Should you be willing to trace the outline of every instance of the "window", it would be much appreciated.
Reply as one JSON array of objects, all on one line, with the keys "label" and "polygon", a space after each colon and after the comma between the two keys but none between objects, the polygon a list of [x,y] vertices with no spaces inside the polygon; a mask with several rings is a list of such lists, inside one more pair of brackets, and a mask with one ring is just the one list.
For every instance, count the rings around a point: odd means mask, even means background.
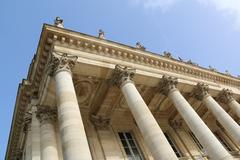
[{"label": "window", "polygon": [[226,140],[221,137],[217,132],[214,132],[215,135],[222,145],[229,151],[233,151],[233,150],[226,141]]},{"label": "window", "polygon": [[203,146],[201,144],[195,136],[190,130],[189,133],[195,143],[201,151],[203,150]]},{"label": "window", "polygon": [[143,156],[139,149],[139,147],[138,147],[134,138],[131,134],[130,132],[119,132],[118,134],[122,143],[124,149],[127,156],[129,160],[144,160]]},{"label": "window", "polygon": [[177,157],[182,157],[182,155],[178,147],[177,146],[167,133],[164,133],[164,134],[172,148],[175,153]]}]

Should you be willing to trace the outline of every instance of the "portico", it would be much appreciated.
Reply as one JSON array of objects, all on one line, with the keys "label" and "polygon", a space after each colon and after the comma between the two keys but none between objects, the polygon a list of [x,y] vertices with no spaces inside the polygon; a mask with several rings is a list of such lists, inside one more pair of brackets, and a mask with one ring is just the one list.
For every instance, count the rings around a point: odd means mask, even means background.
[{"label": "portico", "polygon": [[[222,160],[239,159],[240,137],[239,120],[240,106],[237,101],[240,96],[238,89],[240,85],[240,79],[202,68],[195,64],[179,61],[171,57],[170,53],[162,55],[155,55],[140,47],[131,47],[107,40],[102,29],[99,38],[64,29],[61,19],[56,19],[55,26],[49,25],[44,25],[37,52],[30,67],[28,77],[21,86],[16,104],[14,119],[6,159],[65,160],[106,160],[141,159],[171,160],[180,159],[205,159]],[[21,132],[23,126],[28,128],[25,132]]]}]

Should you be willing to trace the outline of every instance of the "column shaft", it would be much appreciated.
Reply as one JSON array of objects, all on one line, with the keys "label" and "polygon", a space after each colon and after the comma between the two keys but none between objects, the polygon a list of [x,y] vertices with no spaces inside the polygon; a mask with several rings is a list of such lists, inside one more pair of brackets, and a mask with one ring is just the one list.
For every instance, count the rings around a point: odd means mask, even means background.
[{"label": "column shaft", "polygon": [[57,148],[56,135],[55,128],[51,120],[43,120],[45,121],[41,122],[40,135],[41,133],[41,160],[57,160],[59,159],[58,154]]},{"label": "column shaft", "polygon": [[168,94],[169,97],[172,101],[174,105],[191,130],[203,146],[210,158],[214,160],[231,160],[231,156],[221,144],[214,135],[211,131],[202,120],[190,105],[176,88],[171,90],[170,90]]},{"label": "column shaft", "polygon": [[236,141],[239,145],[240,143],[240,127],[230,116],[210,95],[207,95],[203,98],[203,102],[206,106],[213,114],[218,121],[226,130]]},{"label": "column shaft", "polygon": [[31,154],[32,150],[32,144],[31,146],[32,139],[31,134],[31,130],[28,130],[27,133],[27,137],[26,141],[25,152],[26,154],[24,158],[26,158],[23,160],[32,160],[32,154],[31,156],[32,152]]},{"label": "column shaft", "polygon": [[39,121],[36,117],[36,107],[33,107],[32,112],[32,118],[31,127],[32,135],[31,133],[32,143],[31,141],[32,145],[32,160],[41,160],[40,143],[40,125]]},{"label": "column shaft", "polygon": [[240,118],[240,105],[236,100],[232,100],[229,104],[230,107],[236,115]]},{"label": "column shaft", "polygon": [[60,70],[55,74],[56,88],[56,92],[58,107],[58,118],[60,127],[61,139],[63,150],[63,155],[65,160],[92,160],[91,155],[83,123],[75,91],[73,84],[72,77],[70,71],[64,70]]},{"label": "column shaft", "polygon": [[134,84],[130,82],[131,83],[126,83],[121,86],[121,89],[124,96],[138,126],[150,150],[153,155],[154,159],[159,160],[173,160],[178,159],[175,154],[165,137],[161,129],[147,106],[139,93],[136,88]]}]

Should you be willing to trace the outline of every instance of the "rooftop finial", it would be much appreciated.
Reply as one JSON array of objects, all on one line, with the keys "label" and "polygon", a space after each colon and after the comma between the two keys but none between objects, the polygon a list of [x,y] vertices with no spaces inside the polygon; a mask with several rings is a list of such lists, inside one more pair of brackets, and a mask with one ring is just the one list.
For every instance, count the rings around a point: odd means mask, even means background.
[{"label": "rooftop finial", "polygon": [[64,28],[63,23],[63,19],[59,18],[61,17],[56,17],[56,19],[54,21],[54,25],[61,28]]},{"label": "rooftop finial", "polygon": [[143,50],[147,49],[139,42],[136,43],[136,48]]},{"label": "rooftop finial", "polygon": [[99,31],[98,38],[103,39],[105,39],[105,35],[103,30],[101,29],[99,29]]}]

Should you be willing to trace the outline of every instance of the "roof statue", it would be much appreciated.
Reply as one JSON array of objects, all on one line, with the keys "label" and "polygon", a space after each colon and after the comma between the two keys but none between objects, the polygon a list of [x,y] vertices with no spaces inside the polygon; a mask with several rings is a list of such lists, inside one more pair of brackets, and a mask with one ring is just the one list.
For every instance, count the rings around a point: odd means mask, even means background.
[{"label": "roof statue", "polygon": [[64,28],[63,23],[63,19],[59,18],[61,17],[56,17],[56,19],[54,21],[54,25],[61,28]]},{"label": "roof statue", "polygon": [[136,48],[143,50],[147,49],[139,42],[136,43]]},{"label": "roof statue", "polygon": [[169,58],[173,58],[171,53],[166,51],[164,51],[163,54],[163,56]]},{"label": "roof statue", "polygon": [[99,29],[98,38],[103,39],[105,39],[105,34],[103,30],[101,29]]}]

